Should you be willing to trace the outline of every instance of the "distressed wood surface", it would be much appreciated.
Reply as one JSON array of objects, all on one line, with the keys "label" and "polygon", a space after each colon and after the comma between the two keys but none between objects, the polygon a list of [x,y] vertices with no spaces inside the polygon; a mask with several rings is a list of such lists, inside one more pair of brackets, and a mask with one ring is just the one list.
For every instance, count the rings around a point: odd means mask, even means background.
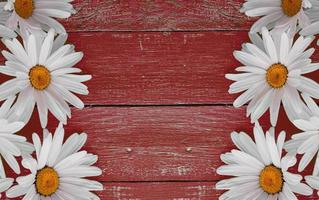
[{"label": "distressed wood surface", "polygon": [[[121,200],[136,199],[159,200],[167,199],[176,200],[217,200],[221,193],[223,192],[215,190],[215,182],[154,182],[152,183],[117,183],[105,184],[105,191],[100,195],[102,199],[111,200]],[[299,200],[315,200],[319,198],[315,195],[307,197],[299,197]]]},{"label": "distressed wood surface", "polygon": [[[178,181],[218,180],[222,178],[214,172],[222,163],[219,158],[221,154],[235,148],[230,139],[230,132],[235,131],[245,131],[251,135],[252,129],[249,119],[245,118],[245,108],[239,109],[222,106],[199,106],[195,107],[183,106],[162,106],[160,107],[89,107],[82,110],[73,109],[73,116],[66,128],[66,135],[76,132],[86,132],[89,137],[85,149],[100,156],[98,166],[103,169],[104,174],[97,179],[104,181]],[[42,134],[36,114],[32,121],[21,133],[28,135],[35,131]],[[282,112],[277,130],[279,131],[287,127],[287,120]],[[51,132],[55,130],[57,122],[51,118],[49,128]],[[269,127],[268,115],[260,121],[265,128]],[[292,127],[288,130],[288,136],[297,131]]]},{"label": "distressed wood surface", "polygon": [[[101,199],[179,199],[216,199],[223,192],[214,190],[215,182],[225,177],[218,176],[215,171],[222,163],[219,158],[220,154],[235,148],[229,137],[230,131],[245,131],[251,135],[252,128],[248,119],[243,117],[245,113],[245,108],[235,109],[229,106],[153,106],[148,107],[87,107],[83,110],[72,109],[73,116],[66,128],[67,137],[72,133],[85,131],[89,136],[85,149],[92,153],[99,155],[98,166],[103,170],[104,174],[96,179],[105,184],[105,190],[99,193]],[[35,114],[30,124],[21,131],[22,134],[30,136],[32,132],[42,133],[38,121],[37,114]],[[281,112],[278,131],[288,127],[288,137],[298,130],[288,125],[285,115]],[[49,130],[53,131],[58,123],[50,116]],[[263,127],[269,127],[267,116],[260,121]],[[311,198],[299,198],[302,199],[316,199],[315,195]],[[310,173],[309,167],[305,173]],[[295,167],[292,171],[296,171]]]},{"label": "distressed wood surface", "polygon": [[[219,197],[222,192],[215,189],[215,182],[156,182],[152,183],[117,183],[105,184],[105,192],[100,196],[104,199],[119,200],[138,199],[157,200],[169,199],[174,200],[215,200]],[[315,195],[311,195],[313,196],[305,197],[299,196],[298,199],[301,200],[316,200],[319,198]]]},{"label": "distressed wood surface", "polygon": [[243,1],[241,0],[198,0],[194,1],[182,0],[97,0],[78,0],[74,2],[78,14],[72,16],[69,20],[64,23],[68,31],[157,31],[179,31],[184,30],[189,31],[226,30],[248,30],[253,21],[238,11]]},{"label": "distressed wood surface", "polygon": [[92,81],[87,82],[90,91],[90,95],[82,97],[86,104],[95,105],[140,105],[147,104],[152,105],[175,104],[220,103],[231,103],[234,98],[226,93],[230,82],[225,79],[225,73],[233,71],[234,67],[239,65],[233,58],[232,54],[233,50],[241,48],[241,42],[247,40],[247,34],[243,32],[234,32],[230,33],[220,32],[193,33],[177,32],[172,33],[168,32],[160,33],[156,32],[148,33],[111,33],[107,32],[95,33],[91,33],[87,32],[70,34],[69,42],[75,44],[78,51],[83,51],[85,54],[83,61],[77,65],[85,72],[93,75]]},{"label": "distressed wood surface", "polygon": [[[241,65],[232,57],[232,52],[241,48],[241,44],[248,41],[247,32],[254,19],[249,19],[239,12],[243,0],[201,0],[197,1],[177,0],[78,0],[73,2],[78,13],[67,20],[62,21],[70,35],[69,42],[75,44],[78,51],[84,51],[85,57],[78,65],[84,73],[93,74],[93,79],[87,83],[91,95],[81,97],[87,106],[84,110],[72,109],[72,117],[66,127],[67,136],[74,132],[87,132],[89,136],[85,149],[99,156],[98,166],[103,169],[104,174],[96,179],[104,183],[104,191],[98,193],[102,200],[217,200],[222,191],[215,191],[215,183],[223,178],[214,171],[222,164],[219,158],[220,154],[235,148],[230,139],[230,134],[233,130],[251,132],[253,127],[245,116],[245,107],[238,109],[229,106],[237,95],[230,95],[226,92],[231,82],[224,78],[225,73],[234,72],[234,68]],[[35,113],[33,119],[20,133],[30,138],[33,132],[41,133],[38,117]],[[291,125],[281,110],[277,130],[287,130],[289,136],[299,131]],[[267,113],[260,121],[265,129],[270,127]],[[50,116],[49,130],[53,131],[58,123]],[[300,197],[301,200],[318,199],[317,194],[310,197]],[[9,77],[0,76],[1,83]],[[311,170],[309,166],[304,174],[310,174]],[[313,59],[319,61],[317,52]],[[317,72],[310,76],[318,78]],[[12,175],[10,169],[8,174]]]},{"label": "distressed wood surface", "polygon": [[[216,182],[120,182],[116,183],[112,182],[113,183],[104,183],[104,191],[97,193],[102,200],[138,200],[142,199],[149,200],[161,200],[165,199],[174,200],[217,200],[222,193],[222,192],[215,189]],[[316,200],[318,199],[316,195],[314,195],[307,197],[299,197],[299,200]]]},{"label": "distressed wood surface", "polygon": [[[93,75],[93,79],[87,82],[90,92],[88,96],[81,97],[87,105],[137,105],[210,104],[231,104],[237,95],[229,95],[227,91],[229,86],[232,82],[225,79],[225,74],[234,72],[235,68],[242,65],[233,58],[233,52],[235,49],[239,50],[242,43],[248,41],[247,32],[182,32],[122,33],[111,33],[107,32],[95,33],[76,33],[70,34],[69,42],[75,44],[78,51],[83,51],[85,54],[84,60],[76,66],[83,69],[84,73],[88,73]],[[314,60],[317,62],[319,54],[314,54]],[[318,75],[314,77],[319,80]]]}]

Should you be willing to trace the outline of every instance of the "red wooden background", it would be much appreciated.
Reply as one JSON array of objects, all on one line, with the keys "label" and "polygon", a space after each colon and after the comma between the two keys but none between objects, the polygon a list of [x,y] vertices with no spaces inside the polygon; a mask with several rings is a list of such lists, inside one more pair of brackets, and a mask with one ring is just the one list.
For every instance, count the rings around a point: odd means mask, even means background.
[{"label": "red wooden background", "polygon": [[[252,21],[238,11],[244,0],[205,0],[199,1],[161,0],[78,0],[73,3],[78,13],[64,23],[70,34],[69,42],[75,44],[77,50],[85,52],[85,58],[78,66],[85,72],[93,75],[93,79],[87,83],[91,94],[82,98],[87,106],[82,110],[74,109],[66,129],[69,134],[82,131],[88,133],[89,137],[86,149],[100,156],[98,166],[102,168],[104,173],[97,179],[103,183],[106,189],[98,194],[104,200],[127,200],[131,199],[156,200],[216,200],[222,191],[215,191],[215,183],[223,177],[216,174],[216,168],[222,164],[219,158],[220,154],[235,148],[230,139],[230,133],[234,130],[252,132],[252,127],[245,115],[245,108],[236,109],[231,106],[236,96],[227,93],[230,82],[224,78],[225,73],[233,72],[235,67],[240,64],[233,59],[232,52],[236,49],[240,49],[242,43],[248,40],[247,33]],[[36,112],[31,122],[21,133],[29,137],[34,132],[41,132]],[[282,110],[277,130],[288,130],[289,135],[297,131],[287,120]],[[260,121],[265,128],[269,128],[269,119],[267,115]],[[58,123],[51,116],[49,129],[53,131]],[[315,194],[310,198],[299,199],[319,199]],[[318,61],[318,53],[314,59]],[[2,75],[2,80],[7,79]]]}]

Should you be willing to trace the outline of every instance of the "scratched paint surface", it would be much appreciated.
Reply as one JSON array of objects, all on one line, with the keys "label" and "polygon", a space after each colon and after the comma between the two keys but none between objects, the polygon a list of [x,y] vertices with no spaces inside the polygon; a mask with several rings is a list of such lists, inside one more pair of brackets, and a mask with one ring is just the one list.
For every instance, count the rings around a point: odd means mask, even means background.
[{"label": "scratched paint surface", "polygon": [[[222,164],[218,155],[234,148],[229,138],[231,131],[246,131],[251,134],[252,126],[245,117],[245,108],[235,109],[230,105],[236,96],[227,94],[229,83],[224,77],[225,73],[232,72],[239,64],[232,56],[233,50],[241,48],[241,43],[248,41],[247,32],[253,21],[238,12],[243,0],[207,0],[203,1],[169,0],[158,1],[142,0],[123,1],[117,0],[78,0],[74,2],[78,14],[63,22],[70,33],[69,42],[75,44],[77,49],[85,54],[83,61],[78,65],[86,73],[93,74],[93,79],[87,83],[91,94],[82,98],[87,106],[82,110],[71,109],[73,115],[66,127],[67,136],[74,132],[87,132],[89,136],[85,149],[99,156],[98,166],[103,169],[103,176],[96,178],[104,184],[104,191],[98,193],[102,200],[215,200],[223,192],[214,190],[216,182],[223,178],[215,173],[217,167]],[[288,121],[282,110],[277,130],[287,130],[289,136],[297,131]],[[36,112],[31,122],[21,133],[29,137],[32,133],[41,131]],[[264,128],[269,128],[268,114],[260,120]],[[51,115],[49,128],[52,132],[57,124]],[[1,82],[9,78],[0,76]],[[318,60],[318,54],[314,54],[314,60]],[[314,194],[310,199],[319,199]],[[309,167],[306,173],[311,172]]]}]

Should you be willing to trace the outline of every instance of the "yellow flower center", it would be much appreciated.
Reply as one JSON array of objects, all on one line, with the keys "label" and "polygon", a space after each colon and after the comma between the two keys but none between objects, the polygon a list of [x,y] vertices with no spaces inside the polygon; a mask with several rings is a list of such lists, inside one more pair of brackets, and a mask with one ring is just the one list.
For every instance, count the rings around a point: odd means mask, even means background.
[{"label": "yellow flower center", "polygon": [[54,169],[49,167],[45,167],[37,173],[36,178],[36,186],[37,192],[43,196],[50,196],[56,192],[59,186],[59,177],[57,173]]},{"label": "yellow flower center", "polygon": [[21,18],[26,19],[27,19],[32,16],[34,9],[34,5],[33,0],[15,0],[14,6],[15,10],[15,11]]},{"label": "yellow flower center", "polygon": [[268,70],[267,71],[266,75],[266,79],[268,83],[271,87],[276,89],[284,86],[287,80],[288,76],[288,72],[287,67],[281,64],[275,64],[271,66],[270,66]]},{"label": "yellow flower center", "polygon": [[37,65],[33,67],[32,67],[29,72],[29,79],[31,84],[35,89],[39,90],[43,90],[47,88],[50,85],[51,79],[50,71],[45,67],[41,65]]},{"label": "yellow flower center", "polygon": [[302,0],[282,0],[282,2],[281,6],[283,11],[286,16],[291,17],[295,16],[300,11],[302,7]]},{"label": "yellow flower center", "polygon": [[260,186],[266,193],[271,194],[275,194],[281,192],[283,185],[283,176],[282,171],[278,168],[272,165],[269,165],[264,168],[260,174],[259,180]]}]

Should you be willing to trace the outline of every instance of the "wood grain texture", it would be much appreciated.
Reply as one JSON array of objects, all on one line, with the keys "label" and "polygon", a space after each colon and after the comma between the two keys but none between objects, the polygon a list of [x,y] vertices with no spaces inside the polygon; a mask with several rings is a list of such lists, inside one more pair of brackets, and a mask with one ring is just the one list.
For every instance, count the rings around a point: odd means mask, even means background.
[{"label": "wood grain texture", "polygon": [[138,104],[143,105],[148,104],[152,105],[175,104],[214,103],[232,103],[233,97],[227,94],[228,87],[230,82],[226,81],[224,75],[239,64],[232,58],[232,50],[240,48],[241,42],[246,40],[247,34],[242,32],[228,33],[219,32],[207,33],[185,33],[181,32],[175,33],[104,33],[84,33],[71,35],[70,42],[75,43],[78,49],[85,52],[85,58],[79,66],[83,67],[85,71],[93,75],[92,81],[88,85],[92,94],[84,98],[86,103],[91,104],[97,104],[110,105],[119,104],[130,105]]},{"label": "wood grain texture", "polygon": [[[84,73],[88,73],[93,75],[93,79],[87,82],[90,92],[88,96],[81,97],[87,105],[152,105],[195,104],[231,104],[237,95],[229,95],[227,91],[231,81],[226,80],[225,73],[232,73],[236,67],[242,65],[233,58],[233,51],[241,49],[241,44],[248,41],[248,37],[246,32],[169,32],[161,33],[157,32],[147,33],[112,33],[108,32],[94,33],[76,33],[70,34],[69,42],[75,44],[78,51],[83,51],[85,54],[84,60],[76,66],[83,69]],[[314,61],[319,60],[318,54],[315,54]],[[8,78],[1,76],[0,81]],[[313,76],[318,80],[318,76]]]},{"label": "wood grain texture", "polygon": [[[228,95],[228,87],[232,82],[225,78],[225,73],[233,73],[235,68],[242,65],[233,57],[233,51],[241,49],[242,43],[249,41],[246,32],[196,32],[188,33],[184,32],[162,33],[155,32],[151,33],[112,33],[105,32],[101,33],[81,33],[71,34],[69,41],[75,44],[78,50],[85,52],[85,57],[79,65],[85,72],[93,75],[93,79],[88,84],[91,94],[83,98],[87,104],[110,105],[155,105],[178,104],[231,104],[237,95]],[[315,54],[312,60],[319,61],[319,54]],[[312,78],[319,81],[319,77],[313,74]]]},{"label": "wood grain texture", "polygon": [[[92,81],[87,82],[90,92],[89,96],[83,96],[84,103],[92,105],[135,105],[192,104],[196,104],[231,103],[235,97],[227,94],[228,87],[231,82],[225,79],[225,73],[232,72],[235,67],[239,65],[233,58],[232,53],[234,49],[240,49],[241,43],[247,40],[247,34],[243,32],[237,32],[227,33],[223,32],[187,33],[182,32],[166,33],[115,33],[103,32],[101,33],[75,33],[70,35],[69,42],[75,44],[78,51],[83,51],[85,54],[84,60],[76,66],[83,69],[84,73],[88,73],[93,75]],[[9,78],[2,75],[0,79],[2,81]]]},{"label": "wood grain texture", "polygon": [[[84,149],[99,156],[98,166],[103,169],[103,176],[96,178],[104,184],[104,190],[98,194],[102,200],[217,200],[222,191],[215,191],[216,181],[226,178],[216,174],[216,169],[221,165],[220,154],[235,148],[230,139],[230,132],[235,131],[245,131],[251,134],[253,126],[245,116],[245,107],[238,109],[229,106],[237,95],[230,95],[226,92],[231,82],[224,78],[225,73],[234,72],[234,68],[241,65],[232,57],[233,50],[240,49],[242,43],[248,41],[247,31],[257,18],[249,19],[239,12],[243,0],[200,0],[196,1],[176,0],[78,0],[73,2],[78,13],[67,20],[62,21],[70,35],[69,42],[75,44],[77,50],[84,52],[85,58],[77,65],[86,73],[93,75],[93,79],[87,83],[91,94],[82,98],[87,106],[84,110],[72,109],[72,117],[66,127],[66,135],[76,132],[87,132],[89,137]],[[36,113],[32,120],[20,133],[30,138],[33,132],[42,133],[38,118]],[[281,110],[277,130],[288,130],[288,137],[297,131],[290,123]],[[268,112],[260,121],[264,128],[270,128]],[[50,116],[49,130],[53,131],[58,123]],[[318,199],[317,194],[310,197],[301,197],[300,200]],[[9,77],[0,76],[0,83]],[[310,174],[311,167],[307,167],[305,174]],[[313,60],[319,60],[316,53]]]},{"label": "wood grain texture", "polygon": [[[109,200],[131,200],[135,199],[144,200],[161,200],[165,199],[174,200],[217,200],[220,195],[224,191],[219,191],[215,189],[215,182],[155,182],[151,183],[115,183],[105,184],[105,191],[102,192],[100,196],[102,199]],[[299,196],[298,199],[301,200],[314,200],[318,199],[317,195],[316,194],[307,197],[303,196]]]},{"label": "wood grain texture", "polygon": [[72,32],[77,31],[177,31],[186,30],[188,31],[201,30],[205,31],[210,30],[248,30],[254,19],[250,19],[243,14],[239,12],[239,8],[242,6],[243,0],[230,0],[226,1],[222,0],[197,0],[195,1],[181,0],[96,0],[79,0],[74,2],[74,7],[79,12],[68,20],[64,22],[67,30]]},{"label": "wood grain texture", "polygon": [[105,190],[101,195],[102,199],[113,200],[144,199],[142,200],[161,200],[165,199],[178,200],[215,200],[221,192],[214,189],[215,183],[213,182],[158,182],[156,183],[115,183],[105,184]]},{"label": "wood grain texture", "polygon": [[[103,181],[168,181],[177,180],[181,181],[218,180],[222,177],[217,175],[215,170],[222,164],[219,158],[221,154],[235,148],[230,139],[230,132],[235,131],[244,131],[251,133],[253,127],[245,116],[245,108],[239,109],[222,106],[202,106],[194,107],[182,106],[178,107],[172,106],[163,106],[159,107],[95,107],[82,110],[73,110],[73,116],[66,128],[67,135],[76,132],[88,132],[88,141],[85,149],[99,156],[98,166],[102,168],[104,173],[98,180]],[[32,131],[41,132],[36,114],[31,123],[20,133],[31,136]],[[285,116],[281,114],[278,132],[288,125]],[[54,131],[57,123],[50,118],[49,130]],[[260,123],[265,127],[269,127],[268,118],[263,118]],[[297,130],[291,127],[288,131],[289,135]]]},{"label": "wood grain texture", "polygon": [[[120,182],[116,183],[112,182],[113,183],[104,183],[104,191],[97,193],[101,200],[217,200],[218,198],[223,192],[215,189],[216,182]],[[298,197],[299,200],[317,200],[318,198],[315,194],[307,197],[301,196]],[[17,200],[22,198],[16,198],[11,200]]]}]

